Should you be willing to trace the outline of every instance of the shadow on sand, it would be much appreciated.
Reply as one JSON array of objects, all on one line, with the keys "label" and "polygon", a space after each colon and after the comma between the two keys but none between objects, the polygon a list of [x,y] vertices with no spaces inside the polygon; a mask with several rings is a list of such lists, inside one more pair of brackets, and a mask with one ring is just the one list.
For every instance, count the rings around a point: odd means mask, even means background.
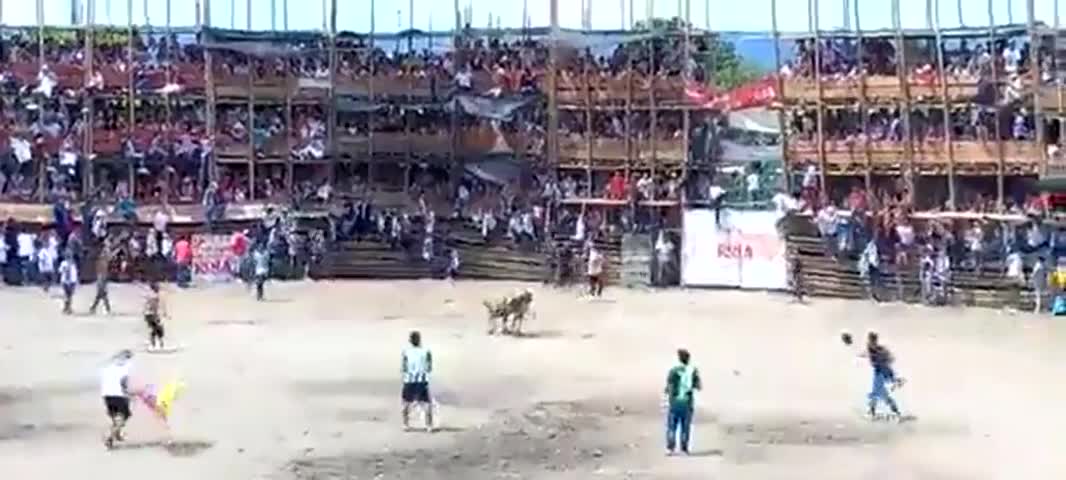
[{"label": "shadow on sand", "polygon": [[190,457],[198,455],[213,447],[213,442],[195,441],[170,441],[156,440],[158,441],[136,442],[131,442],[116,444],[112,451],[136,450],[157,449],[165,451],[172,456],[179,457]]}]

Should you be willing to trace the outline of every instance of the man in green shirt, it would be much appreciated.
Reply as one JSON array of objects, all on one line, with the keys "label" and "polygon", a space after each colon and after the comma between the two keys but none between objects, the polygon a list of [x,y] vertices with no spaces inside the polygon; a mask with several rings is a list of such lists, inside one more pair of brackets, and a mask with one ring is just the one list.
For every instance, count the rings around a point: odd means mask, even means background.
[{"label": "man in green shirt", "polygon": [[690,353],[684,349],[679,349],[677,353],[679,364],[670,369],[667,376],[665,393],[668,406],[667,421],[667,454],[672,456],[678,443],[682,453],[688,454],[691,425],[694,409],[694,391],[701,390],[701,381],[697,369],[690,364]]}]

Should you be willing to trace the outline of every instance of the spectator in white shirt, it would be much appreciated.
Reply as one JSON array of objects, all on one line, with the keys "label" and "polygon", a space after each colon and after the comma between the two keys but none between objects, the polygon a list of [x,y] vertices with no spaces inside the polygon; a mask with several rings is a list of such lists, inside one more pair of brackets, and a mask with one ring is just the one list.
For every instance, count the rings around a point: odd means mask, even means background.
[{"label": "spectator in white shirt", "polygon": [[603,256],[595,246],[590,244],[588,259],[588,267],[587,271],[589,286],[589,293],[591,297],[601,297],[604,284],[603,274],[605,261]]},{"label": "spectator in white shirt", "polygon": [[50,287],[55,281],[55,269],[58,253],[56,248],[48,244],[47,239],[36,252],[37,256],[37,260],[38,280],[45,292],[49,291]]},{"label": "spectator in white shirt", "polygon": [[660,230],[655,246],[657,267],[657,274],[656,283],[660,286],[665,286],[668,281],[668,274],[673,272],[673,267],[675,246],[664,230]]},{"label": "spectator in white shirt", "polygon": [[35,266],[33,263],[35,255],[35,235],[25,232],[20,232],[16,238],[17,242],[17,254],[23,271],[19,272],[21,276],[21,282],[26,282],[30,281],[29,274]]},{"label": "spectator in white shirt", "polygon": [[79,273],[76,265],[71,256],[66,256],[59,266],[59,271],[60,281],[64,294],[64,302],[63,313],[68,315],[72,313],[72,301],[79,278]]},{"label": "spectator in white shirt", "polygon": [[759,174],[755,172],[750,172],[746,178],[746,189],[749,203],[757,201],[760,188],[760,178]]},{"label": "spectator in white shirt", "polygon": [[456,85],[460,90],[467,91],[471,90],[473,88],[472,81],[472,75],[468,68],[464,66],[464,68],[455,74],[455,81]]}]

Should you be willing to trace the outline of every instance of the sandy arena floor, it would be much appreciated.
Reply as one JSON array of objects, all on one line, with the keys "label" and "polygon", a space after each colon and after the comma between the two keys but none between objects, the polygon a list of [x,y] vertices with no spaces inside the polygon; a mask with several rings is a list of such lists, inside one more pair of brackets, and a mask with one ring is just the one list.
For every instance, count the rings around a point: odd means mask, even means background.
[{"label": "sandy arena floor", "polygon": [[[1056,319],[983,310],[935,309],[817,300],[810,306],[793,305],[783,295],[702,291],[650,293],[610,289],[600,302],[580,301],[574,292],[535,287],[538,318],[527,326],[534,338],[487,337],[482,300],[516,290],[519,284],[426,282],[278,283],[268,286],[268,302],[256,303],[240,285],[204,287],[172,294],[168,336],[185,349],[174,354],[137,354],[135,372],[142,382],[184,377],[190,388],[177,404],[169,434],[143,407],[135,411],[124,449],[106,452],[100,441],[107,422],[97,390],[96,370],[109,355],[125,346],[142,350],[146,329],[139,318],[139,289],[119,285],[113,294],[118,312],[114,317],[59,316],[60,300],[33,289],[0,289],[0,471],[10,478],[169,479],[583,479],[1057,479],[1066,477],[1066,456],[1061,454],[1066,400],[1066,328]],[[909,382],[896,398],[915,419],[899,425],[862,418],[869,369],[836,338],[842,327],[862,335],[869,327],[879,330]],[[692,458],[665,458],[660,397],[665,375],[679,346],[689,347],[706,383],[698,402]],[[432,387],[440,404],[440,433],[402,433],[398,409],[399,353],[411,328],[421,330],[438,367]],[[79,291],[77,309],[86,311],[93,289]]]}]

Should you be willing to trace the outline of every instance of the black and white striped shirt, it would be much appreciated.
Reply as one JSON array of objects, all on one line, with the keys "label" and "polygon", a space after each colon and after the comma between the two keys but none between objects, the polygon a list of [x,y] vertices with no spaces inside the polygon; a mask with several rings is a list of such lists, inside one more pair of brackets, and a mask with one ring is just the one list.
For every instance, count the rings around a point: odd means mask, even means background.
[{"label": "black and white striped shirt", "polygon": [[430,350],[426,348],[410,346],[404,349],[402,357],[402,361],[403,383],[428,383],[430,374],[432,371],[432,358]]}]

